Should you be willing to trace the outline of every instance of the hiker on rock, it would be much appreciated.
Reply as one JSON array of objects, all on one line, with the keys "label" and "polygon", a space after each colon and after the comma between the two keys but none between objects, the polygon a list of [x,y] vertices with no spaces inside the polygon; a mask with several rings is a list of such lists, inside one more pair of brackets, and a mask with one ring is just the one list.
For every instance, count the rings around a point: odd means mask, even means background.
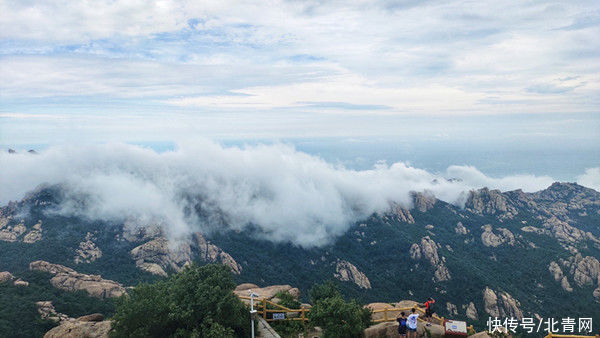
[{"label": "hiker on rock", "polygon": [[407,319],[407,324],[408,338],[417,337],[417,326],[419,314],[416,313],[416,309],[412,307],[411,312]]},{"label": "hiker on rock", "polygon": [[407,321],[405,312],[401,312],[400,316],[395,320],[399,323],[398,330],[399,336],[402,338],[406,338],[407,336]]},{"label": "hiker on rock", "polygon": [[[434,299],[430,297],[424,304],[422,304],[425,308],[425,318],[427,321],[431,321],[432,316],[435,312],[434,307],[435,301]],[[432,325],[428,323],[427,326],[428,326]]]}]

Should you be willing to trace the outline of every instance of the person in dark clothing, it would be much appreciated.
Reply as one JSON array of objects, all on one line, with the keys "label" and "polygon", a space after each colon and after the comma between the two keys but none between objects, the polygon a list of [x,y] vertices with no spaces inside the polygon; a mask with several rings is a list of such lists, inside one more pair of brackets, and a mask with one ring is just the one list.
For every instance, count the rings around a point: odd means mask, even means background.
[{"label": "person in dark clothing", "polygon": [[395,320],[399,323],[398,330],[399,336],[403,338],[406,338],[407,334],[407,321],[405,312],[401,312],[400,316]]},{"label": "person in dark clothing", "polygon": [[[432,317],[432,316],[435,312],[434,307],[435,301],[434,299],[430,297],[423,305],[425,308],[425,319],[429,322],[431,321]],[[432,325],[428,323],[427,326],[428,326]]]}]

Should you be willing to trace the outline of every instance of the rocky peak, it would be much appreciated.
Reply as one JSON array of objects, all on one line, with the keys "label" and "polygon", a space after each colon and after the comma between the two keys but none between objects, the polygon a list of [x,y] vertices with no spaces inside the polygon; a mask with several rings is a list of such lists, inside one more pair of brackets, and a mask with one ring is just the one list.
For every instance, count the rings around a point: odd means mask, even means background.
[{"label": "rocky peak", "polygon": [[236,275],[241,273],[242,267],[234,260],[232,256],[222,250],[208,241],[199,233],[195,233],[189,241],[182,240],[176,243],[171,243],[164,237],[159,237],[151,240],[131,250],[130,254],[140,269],[159,275],[166,276],[169,269],[179,271],[185,266],[191,263],[194,258],[198,257],[206,262],[215,263],[220,263],[229,266]]},{"label": "rocky peak", "polygon": [[519,319],[519,320],[523,318],[523,314],[520,308],[520,303],[516,300],[509,294],[503,291],[497,293],[487,286],[483,291],[483,298],[485,307],[485,311],[490,315],[496,317],[511,317]]},{"label": "rocky peak", "polygon": [[482,188],[482,189],[470,191],[465,206],[467,210],[480,215],[494,215],[501,216],[501,218],[511,218],[519,212],[510,204],[506,196],[505,196],[498,190],[490,190],[487,188]]},{"label": "rocky peak", "polygon": [[563,289],[568,292],[572,292],[573,288],[571,287],[567,278],[563,273],[562,269],[561,269],[560,265],[553,261],[549,264],[549,271],[553,277],[555,281],[560,282]]},{"label": "rocky peak", "polygon": [[470,319],[473,320],[477,320],[478,318],[478,313],[476,308],[473,302],[471,302],[467,305],[462,307],[466,309],[465,312],[466,316]]},{"label": "rocky peak", "polygon": [[565,265],[570,268],[570,272],[577,286],[582,287],[588,285],[592,285],[600,283],[600,261],[596,258],[592,256],[587,256],[583,257],[582,255],[578,253],[565,262]]},{"label": "rocky peak", "polygon": [[132,257],[135,261],[137,266],[141,269],[157,275],[167,276],[166,270],[171,269],[178,271],[191,262],[192,258],[191,248],[189,243],[181,242],[171,247],[168,240],[163,237],[158,237],[132,249],[130,253]]},{"label": "rocky peak", "polygon": [[414,224],[415,222],[413,217],[408,209],[404,208],[399,205],[395,203],[391,203],[391,209],[390,213],[392,217],[396,218],[399,221],[411,224]]},{"label": "rocky peak", "polygon": [[532,196],[532,194],[523,192],[522,189],[517,189],[517,190],[506,192],[502,195],[508,197],[506,198],[516,206],[526,208],[528,209],[537,208],[537,205],[535,201]]},{"label": "rocky peak", "polygon": [[347,261],[341,260],[337,260],[335,267],[336,271],[334,277],[342,281],[350,281],[354,283],[360,287],[366,289],[371,289],[371,285],[369,280],[366,275],[358,270],[354,265]]},{"label": "rocky peak", "polygon": [[437,201],[436,197],[429,191],[423,192],[412,192],[411,194],[413,201],[414,207],[421,212],[426,212],[434,207]]},{"label": "rocky peak", "polygon": [[409,250],[410,257],[415,260],[419,260],[423,257],[435,268],[434,279],[436,281],[443,281],[451,279],[450,273],[445,265],[445,258],[440,259],[437,251],[438,245],[428,236],[426,236],[421,239],[421,244],[413,243]]},{"label": "rocky peak", "polygon": [[591,189],[581,186],[576,183],[568,183],[554,182],[551,186],[545,189],[538,192],[534,193],[535,199],[544,200],[554,201],[561,200],[566,200],[575,195],[580,194],[591,194],[593,195],[598,193]]},{"label": "rocky peak", "polygon": [[199,257],[205,261],[215,263],[220,263],[230,267],[234,274],[240,274],[243,268],[236,262],[232,256],[215,245],[206,240],[203,235],[199,233],[195,233],[193,237],[197,248]]},{"label": "rocky peak", "polygon": [[481,235],[481,239],[483,244],[488,247],[497,247],[505,243],[510,246],[515,246],[515,238],[511,231],[505,228],[497,228],[498,234],[494,233],[490,224],[482,226],[483,232]]}]

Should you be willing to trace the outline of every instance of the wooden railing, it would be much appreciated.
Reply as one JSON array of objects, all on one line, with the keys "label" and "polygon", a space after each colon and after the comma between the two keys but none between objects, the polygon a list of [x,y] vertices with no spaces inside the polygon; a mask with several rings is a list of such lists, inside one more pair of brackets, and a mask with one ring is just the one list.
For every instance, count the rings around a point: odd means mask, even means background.
[{"label": "wooden railing", "polygon": [[[304,322],[308,321],[308,317],[306,315],[310,310],[306,308],[296,309],[291,309],[278,304],[266,299],[262,298],[254,298],[254,305],[257,312],[260,315],[267,321],[288,320],[302,321]],[[268,318],[268,313],[285,313],[284,319],[278,319]],[[250,301],[251,298],[247,296],[237,296],[241,299]],[[297,314],[297,316],[289,316],[290,313]],[[268,305],[272,305],[270,306],[274,308],[269,308]]]},{"label": "wooden railing", "polygon": [[[398,316],[399,316],[400,312],[404,312],[409,313],[413,307],[403,308],[387,308],[372,311],[373,314],[378,313],[383,313],[383,318],[374,320],[372,321],[376,323],[382,322],[395,321]],[[443,326],[445,321],[445,317],[440,317],[434,314],[433,313],[432,318],[439,322],[439,324]],[[418,307],[414,307],[416,311],[424,315],[426,311]],[[421,321],[426,321],[419,317],[418,319]],[[392,315],[388,315],[391,311]]]},{"label": "wooden railing", "polygon": [[[261,316],[268,322],[282,320],[290,320],[307,322],[308,318],[307,313],[311,310],[307,308],[291,309],[278,304],[264,298],[254,298],[254,306],[257,311],[257,314]],[[379,313],[383,313],[383,318],[373,320],[374,323],[386,322],[391,321],[395,321],[399,314],[403,311],[409,313],[413,307],[403,308],[386,308],[372,311],[373,314]],[[268,313],[285,313],[284,319],[277,319],[269,318]],[[433,314],[431,317],[443,326],[445,322],[445,318]],[[425,310],[418,307],[414,307],[416,311],[423,315],[425,314]],[[241,299],[250,301],[252,299],[247,296],[237,296]],[[571,336],[561,336],[555,335],[551,337],[563,338]],[[426,320],[420,318],[417,320],[425,322]],[[288,314],[295,314],[295,316],[291,316]],[[472,331],[473,327],[468,326]],[[591,338],[598,338],[600,337],[595,337],[591,336]],[[582,338],[588,338],[586,337],[579,337]]]}]

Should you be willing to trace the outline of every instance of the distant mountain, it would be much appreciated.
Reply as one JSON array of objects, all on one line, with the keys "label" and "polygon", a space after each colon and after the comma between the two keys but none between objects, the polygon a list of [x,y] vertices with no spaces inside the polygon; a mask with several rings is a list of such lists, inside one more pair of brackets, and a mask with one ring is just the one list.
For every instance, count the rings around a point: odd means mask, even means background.
[{"label": "distant mountain", "polygon": [[[485,188],[469,192],[464,207],[448,204],[426,193],[412,193],[413,207],[409,209],[393,204],[389,212],[373,215],[355,224],[343,235],[327,246],[307,249],[288,243],[274,243],[263,239],[258,228],[249,227],[247,231],[226,230],[207,234],[196,233],[185,241],[169,244],[158,226],[140,227],[63,215],[54,212],[65,196],[60,186],[42,187],[23,198],[0,208],[0,271],[8,271],[18,278],[33,278],[29,269],[31,262],[41,260],[71,268],[81,274],[98,275],[126,286],[161,278],[191,262],[219,262],[230,266],[239,281],[261,285],[286,284],[297,286],[305,297],[312,284],[336,278],[346,296],[357,298],[365,303],[377,301],[394,302],[404,299],[425,299],[432,295],[437,301],[437,312],[448,317],[467,320],[482,329],[488,317],[600,317],[600,193],[573,183],[555,183],[547,189],[534,193],[526,193],[520,190],[505,192]],[[61,312],[74,317],[78,314],[66,312],[64,305]],[[39,282],[40,288],[46,288],[44,282]]]}]

